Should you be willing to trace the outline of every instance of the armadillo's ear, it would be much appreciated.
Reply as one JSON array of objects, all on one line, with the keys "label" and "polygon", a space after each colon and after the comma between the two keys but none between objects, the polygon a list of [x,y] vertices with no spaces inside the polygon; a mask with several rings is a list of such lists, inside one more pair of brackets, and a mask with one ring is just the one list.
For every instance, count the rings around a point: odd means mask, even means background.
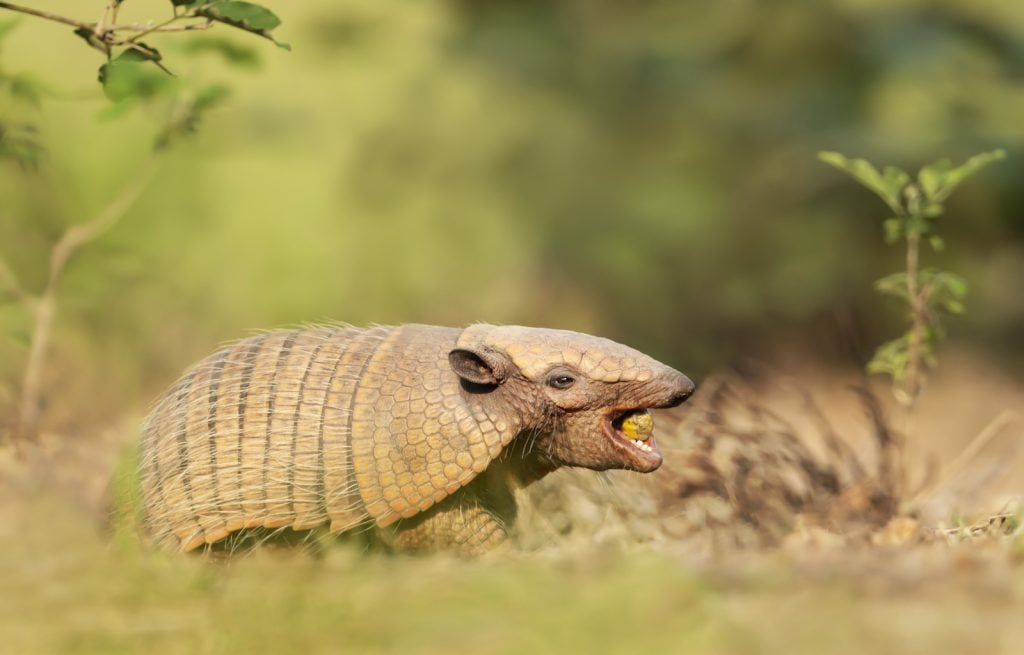
[{"label": "armadillo's ear", "polygon": [[473,384],[486,385],[497,385],[503,382],[507,374],[508,363],[502,355],[495,353],[458,348],[451,350],[448,357],[452,370],[462,379]]}]

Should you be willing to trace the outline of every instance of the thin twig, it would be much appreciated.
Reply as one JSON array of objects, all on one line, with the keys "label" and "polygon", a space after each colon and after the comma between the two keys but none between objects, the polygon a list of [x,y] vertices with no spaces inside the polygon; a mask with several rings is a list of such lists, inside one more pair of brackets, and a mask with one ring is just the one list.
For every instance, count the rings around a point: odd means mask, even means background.
[{"label": "thin twig", "polygon": [[82,246],[100,236],[116,224],[136,201],[156,170],[158,160],[151,158],[144,163],[136,176],[103,211],[87,222],[70,226],[61,238],[52,248],[49,279],[47,287],[56,286],[59,277],[69,258]]},{"label": "thin twig", "polygon": [[68,261],[81,247],[101,236],[117,223],[137,200],[156,171],[158,160],[152,156],[140,168],[134,179],[124,186],[110,204],[94,217],[84,223],[69,227],[51,250],[49,277],[41,295],[30,304],[33,327],[28,358],[22,382],[22,394],[17,433],[25,437],[36,433],[41,407],[43,379],[52,331],[57,312],[57,293],[61,276]]},{"label": "thin twig", "polygon": [[[107,6],[99,22],[85,22],[33,8],[25,7],[0,0],[0,9],[5,9],[88,30],[94,33],[98,39],[112,46],[120,46],[130,44],[151,33],[183,32],[208,29],[214,21],[207,19],[201,22],[184,25],[172,25],[176,21],[191,18],[197,19],[201,17],[185,14],[176,14],[171,18],[155,25],[144,25],[137,23],[126,25],[116,25],[117,15],[120,3],[112,2]],[[128,39],[118,39],[114,35],[118,32],[136,32]]]},{"label": "thin twig", "polygon": [[157,24],[138,33],[128,39],[127,42],[132,42],[142,38],[143,37],[155,32],[166,31],[168,27],[185,16],[174,15],[169,19]]},{"label": "thin twig", "polygon": [[902,387],[903,394],[896,394],[902,405],[909,407],[917,397],[920,389],[920,377],[926,327],[926,308],[918,277],[920,237],[917,233],[907,235],[906,265],[906,284],[907,298],[911,315],[911,328],[909,336],[908,366]]},{"label": "thin twig", "polygon": [[4,1],[0,1],[0,8],[31,15],[48,20],[91,30],[95,29],[95,24],[76,20],[44,11],[17,5]]},{"label": "thin twig", "polygon": [[[119,25],[111,26],[107,31],[112,33],[120,31],[135,32],[140,32],[147,34],[156,32],[160,33],[181,32],[203,30],[210,28],[214,22],[208,19],[198,23],[193,23],[185,25],[172,25],[161,27],[156,29],[136,23],[125,25]],[[137,39],[144,34],[140,34],[133,37]]]},{"label": "thin twig", "polygon": [[931,491],[940,488],[957,477],[980,452],[987,445],[1008,426],[1021,417],[1013,410],[1004,410],[983,428],[959,454],[956,458],[945,470],[935,483],[919,491],[912,502]]}]

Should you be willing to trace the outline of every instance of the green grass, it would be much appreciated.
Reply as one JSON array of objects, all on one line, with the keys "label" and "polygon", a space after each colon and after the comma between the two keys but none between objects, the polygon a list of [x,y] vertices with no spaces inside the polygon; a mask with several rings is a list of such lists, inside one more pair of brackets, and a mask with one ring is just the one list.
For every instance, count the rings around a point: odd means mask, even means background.
[{"label": "green grass", "polygon": [[331,547],[318,558],[292,551],[264,551],[225,563],[149,552],[109,539],[62,502],[45,499],[25,500],[0,541],[0,557],[5,564],[0,583],[0,651],[12,653],[305,653],[823,653],[1012,653],[1024,638],[1024,573],[1018,547],[995,539],[960,545],[937,544],[896,549],[806,548],[764,554],[742,553],[695,561],[670,544],[553,548],[542,554],[507,552],[468,562],[440,556],[392,556],[365,554],[346,546]]}]

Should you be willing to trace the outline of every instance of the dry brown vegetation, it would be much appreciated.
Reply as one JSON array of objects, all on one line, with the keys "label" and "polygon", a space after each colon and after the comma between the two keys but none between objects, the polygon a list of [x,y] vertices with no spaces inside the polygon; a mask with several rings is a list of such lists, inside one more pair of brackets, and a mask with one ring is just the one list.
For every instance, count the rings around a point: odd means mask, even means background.
[{"label": "dry brown vegetation", "polygon": [[701,541],[708,552],[750,547],[761,548],[824,540],[845,545],[915,543],[1015,531],[1024,461],[1020,452],[1022,433],[1020,384],[965,354],[953,355],[951,368],[936,379],[918,411],[909,415],[889,397],[886,387],[857,376],[785,375],[757,365],[744,373],[732,372],[707,379],[693,403],[659,417],[660,443],[667,457],[664,468],[652,476],[596,476],[575,472],[543,482],[529,492],[542,527],[557,508],[584,502],[570,497],[581,493],[589,505],[554,528],[555,533],[590,522],[607,531],[609,518],[593,508],[621,507],[627,514],[614,516],[629,525],[624,532],[675,542]]}]

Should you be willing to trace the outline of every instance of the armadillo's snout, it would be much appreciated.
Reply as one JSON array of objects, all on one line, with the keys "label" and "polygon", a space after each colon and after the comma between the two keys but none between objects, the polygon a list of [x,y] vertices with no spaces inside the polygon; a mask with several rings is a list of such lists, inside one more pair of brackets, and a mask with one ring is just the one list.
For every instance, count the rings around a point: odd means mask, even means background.
[{"label": "armadillo's snout", "polygon": [[688,377],[674,369],[665,367],[664,371],[657,375],[653,383],[648,384],[646,388],[648,396],[646,406],[650,408],[658,409],[675,407],[681,404],[694,393],[695,385]]},{"label": "armadillo's snout", "polygon": [[695,392],[695,384],[685,375],[676,371],[672,371],[672,375],[667,376],[666,386],[669,390],[669,396],[667,402],[662,407],[666,408],[675,407],[681,404],[689,398]]},{"label": "armadillo's snout", "polygon": [[637,405],[626,409],[614,408],[604,416],[602,427],[616,458],[614,467],[646,472],[656,470],[663,463],[663,457],[654,439],[655,421],[648,410],[666,408],[678,406],[693,394],[696,386],[689,378],[675,370],[666,367],[649,382],[644,385],[642,399]]}]

